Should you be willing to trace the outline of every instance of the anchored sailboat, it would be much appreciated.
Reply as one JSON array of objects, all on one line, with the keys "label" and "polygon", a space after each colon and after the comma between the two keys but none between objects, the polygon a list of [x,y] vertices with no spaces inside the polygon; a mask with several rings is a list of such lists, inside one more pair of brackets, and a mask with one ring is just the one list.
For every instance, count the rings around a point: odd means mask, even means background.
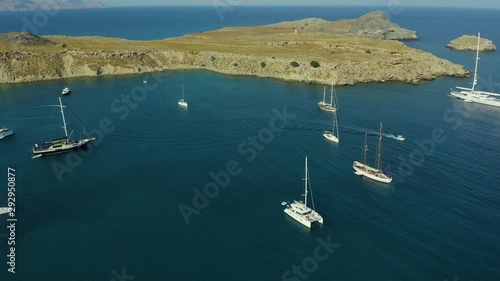
[{"label": "anchored sailboat", "polygon": [[180,106],[184,107],[188,107],[188,103],[185,101],[184,96],[184,86],[182,83],[182,92],[183,96],[182,99],[179,99],[178,104]]},{"label": "anchored sailboat", "polygon": [[339,139],[338,120],[337,118],[338,102],[335,94],[335,104],[333,104],[333,92],[332,94],[332,104],[335,109],[333,119],[332,131],[324,131],[323,135],[326,139],[335,143],[339,143]]},{"label": "anchored sailboat", "polygon": [[339,134],[338,125],[337,114],[338,113],[334,112],[333,122],[333,126],[332,131],[325,131],[323,134],[324,138],[335,143],[339,143]]},{"label": "anchored sailboat", "polygon": [[[323,219],[314,209],[314,200],[313,203],[313,209],[307,207],[308,189],[310,189],[310,184],[308,168],[307,155],[305,158],[305,183],[304,190],[305,188],[304,198],[304,202],[300,201],[295,201],[290,204],[287,202],[282,202],[282,205],[286,206],[284,212],[297,221],[305,226],[309,228],[314,224],[318,223],[323,225]],[[311,200],[313,200],[312,191],[311,192]]]},{"label": "anchored sailboat", "polygon": [[384,183],[389,183],[393,180],[391,176],[384,173],[381,169],[381,160],[382,138],[382,123],[380,123],[379,143],[378,147],[377,168],[370,167],[366,163],[366,152],[368,151],[367,140],[367,134],[365,134],[365,143],[363,149],[363,163],[357,162],[359,161],[354,161],[353,165],[354,171],[355,169],[355,174],[362,176],[366,176],[368,178]]},{"label": "anchored sailboat", "polygon": [[64,137],[46,142],[42,145],[34,144],[36,145],[32,148],[33,154],[32,158],[38,158],[42,156],[50,155],[55,154],[62,153],[78,149],[82,147],[95,140],[95,138],[88,138],[79,140],[71,141],[69,140],[70,136],[68,135],[65,117],[62,102],[59,96],[59,105],[63,123],[63,127],[65,135]]},{"label": "anchored sailboat", "polygon": [[482,91],[477,91],[476,88],[478,81],[478,67],[479,59],[480,37],[480,33],[478,33],[478,38],[476,54],[476,60],[473,81],[472,88],[456,87],[456,90],[451,89],[450,96],[463,100],[466,102],[473,102],[488,105],[500,107],[500,94]]},{"label": "anchored sailboat", "polygon": [[322,110],[329,112],[334,112],[336,111],[336,107],[334,106],[333,99],[334,93],[334,89],[333,80],[332,82],[331,97],[331,101],[329,104],[325,102],[326,96],[326,87],[324,87],[324,91],[323,95],[324,95],[323,101],[321,101],[318,103],[318,107]]}]

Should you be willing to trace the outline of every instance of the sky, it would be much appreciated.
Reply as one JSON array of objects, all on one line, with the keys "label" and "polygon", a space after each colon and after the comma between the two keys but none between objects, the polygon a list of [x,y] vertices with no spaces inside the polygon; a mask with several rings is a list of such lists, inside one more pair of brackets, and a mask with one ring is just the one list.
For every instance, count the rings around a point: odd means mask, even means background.
[{"label": "sky", "polygon": [[354,5],[365,6],[408,6],[451,7],[464,7],[487,8],[493,8],[500,9],[500,1],[496,0],[415,0],[273,0],[269,1],[261,0],[182,0],[180,1],[166,0],[101,0],[99,1],[108,6],[182,6],[199,5],[204,6],[227,5],[231,6],[248,5],[346,5],[350,6]]}]

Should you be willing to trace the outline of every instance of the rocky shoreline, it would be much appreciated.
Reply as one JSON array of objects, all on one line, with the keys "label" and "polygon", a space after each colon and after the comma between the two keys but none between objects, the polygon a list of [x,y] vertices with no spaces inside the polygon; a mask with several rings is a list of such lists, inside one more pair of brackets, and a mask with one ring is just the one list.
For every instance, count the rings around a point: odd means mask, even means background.
[{"label": "rocky shoreline", "polygon": [[171,39],[150,41],[135,41],[113,38],[87,37],[48,36],[40,37],[25,33],[0,35],[0,83],[24,83],[45,80],[55,80],[73,77],[136,74],[174,70],[207,70],[230,75],[250,75],[303,83],[320,84],[353,85],[358,83],[398,81],[416,84],[443,76],[466,77],[470,74],[464,67],[436,57],[430,53],[407,47],[399,41],[375,39],[314,32],[300,31],[288,27],[272,26],[250,27],[224,28],[220,30],[193,34]]}]

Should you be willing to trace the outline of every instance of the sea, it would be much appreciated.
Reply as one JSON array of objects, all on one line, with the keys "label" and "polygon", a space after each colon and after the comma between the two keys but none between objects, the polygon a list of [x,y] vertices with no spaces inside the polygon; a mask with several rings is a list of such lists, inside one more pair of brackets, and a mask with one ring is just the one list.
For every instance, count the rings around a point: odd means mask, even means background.
[{"label": "sea", "polygon": [[[0,216],[0,280],[101,281],[166,280],[276,280],[491,281],[500,280],[500,108],[464,103],[448,96],[451,87],[471,85],[471,79],[445,77],[417,85],[395,82],[363,84],[337,88],[340,141],[337,146],[323,139],[323,131],[332,128],[332,115],[319,110],[316,103],[322,99],[323,87],[247,76],[228,76],[206,71],[172,71],[163,73],[71,79],[0,86],[0,125],[13,129],[16,135],[0,140],[0,206],[16,207],[13,216]],[[237,6],[238,1],[216,1],[213,7],[140,7],[0,13],[0,32],[29,31],[38,35],[101,36],[146,40],[168,38],[230,26],[251,26],[312,17],[334,20],[357,17],[377,9],[386,12],[397,25],[416,31],[420,39],[403,43],[474,70],[475,52],[459,52],[444,48],[448,42],[464,34],[480,35],[500,45],[500,9],[416,8],[404,4],[375,7],[316,6],[312,7],[263,7]],[[71,138],[87,135],[98,138],[84,151],[31,159],[32,146],[63,135],[58,98],[64,85],[72,88],[72,94],[61,97]],[[307,200],[324,217],[324,225],[309,230],[286,215],[280,203],[303,199],[306,154],[313,197]],[[389,186],[353,174],[352,163],[363,159],[364,134],[368,134],[367,164],[376,165],[379,126],[383,124],[382,167],[395,178]],[[479,65],[479,89],[500,92],[500,53],[482,53]],[[184,90],[188,108],[180,108],[177,103]],[[395,140],[394,135],[405,135],[405,142]]]}]

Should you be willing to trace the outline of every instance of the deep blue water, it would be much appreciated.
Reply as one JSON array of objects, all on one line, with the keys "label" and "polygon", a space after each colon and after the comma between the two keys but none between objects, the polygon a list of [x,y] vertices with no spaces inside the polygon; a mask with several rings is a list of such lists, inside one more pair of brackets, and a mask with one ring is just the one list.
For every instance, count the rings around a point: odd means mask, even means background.
[{"label": "deep blue water", "polygon": [[[448,90],[455,85],[468,85],[470,79],[444,78],[418,86],[399,83],[371,84],[338,88],[341,143],[336,147],[323,140],[322,131],[331,127],[331,117],[317,110],[316,103],[321,97],[322,87],[249,77],[231,77],[203,71],[164,72],[158,83],[151,75],[70,79],[17,85],[0,85],[0,124],[13,128],[17,135],[0,141],[0,195],[3,203],[6,198],[6,167],[15,167],[17,183],[16,274],[7,274],[5,237],[0,236],[0,280],[119,280],[111,271],[124,272],[138,280],[281,280],[284,273],[313,255],[319,238],[341,244],[307,276],[307,280],[500,280],[500,238],[500,150],[500,109],[465,104],[447,97]],[[311,8],[299,7],[277,8],[237,7],[221,21],[214,8],[117,8],[101,10],[59,11],[37,34],[96,35],[141,39],[157,39],[233,25],[254,25],[314,16],[332,20],[359,16],[374,8],[320,7]],[[462,34],[479,32],[499,45],[500,10],[429,9],[404,7],[391,18],[403,27],[415,30],[422,40],[404,43],[472,68],[473,53],[448,51],[443,45]],[[73,94],[64,97],[69,126],[79,130],[84,122],[90,130],[97,130],[102,122],[113,131],[101,135],[84,157],[67,154],[31,160],[30,146],[61,133],[57,108],[39,106],[55,104],[64,84],[73,89]],[[354,160],[360,160],[364,131],[370,131],[368,160],[373,163],[376,151],[376,133],[379,122],[383,122],[386,134],[404,134],[407,140],[403,143],[384,137],[384,160],[389,163],[396,182],[387,186],[354,176],[351,165]],[[308,231],[283,214],[281,201],[299,199],[302,192],[303,163],[307,153],[316,208],[325,219],[324,227]],[[186,225],[178,207],[182,203],[193,205],[193,188],[201,189],[212,180],[210,172],[218,173],[236,161],[241,171]],[[270,120],[285,109],[292,116],[284,129],[274,132],[268,143],[259,146],[255,159],[251,158],[248,139],[270,128]],[[481,54],[481,87],[498,89],[500,54]],[[33,18],[34,12],[0,13],[0,32],[20,31],[24,18]],[[121,101],[124,95],[139,94],[143,88],[148,88],[132,108]],[[185,86],[189,110],[180,110],[175,102],[181,95],[181,83]],[[60,182],[52,166],[58,163],[68,167]],[[429,145],[433,131],[440,132],[442,136]],[[421,153],[418,143],[427,144],[427,154]],[[0,234],[6,234],[6,223],[2,217]]]}]

